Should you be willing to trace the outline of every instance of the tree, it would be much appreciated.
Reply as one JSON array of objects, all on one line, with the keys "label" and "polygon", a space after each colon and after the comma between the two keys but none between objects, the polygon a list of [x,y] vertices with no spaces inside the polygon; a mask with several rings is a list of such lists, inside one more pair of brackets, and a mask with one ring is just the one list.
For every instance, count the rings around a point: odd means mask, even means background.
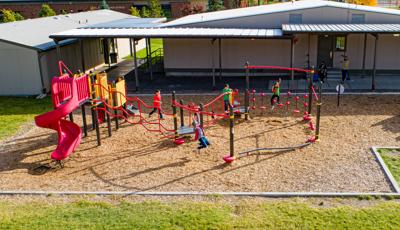
[{"label": "tree", "polygon": [[131,15],[134,16],[140,17],[140,13],[138,9],[135,7],[131,6],[129,10]]},{"label": "tree", "polygon": [[224,10],[225,8],[223,4],[223,1],[221,0],[209,0],[208,3],[208,11],[215,11]]},{"label": "tree", "polygon": [[56,14],[54,10],[47,4],[43,4],[40,11],[39,12],[39,17],[44,17],[55,16]]},{"label": "tree", "polygon": [[1,22],[3,22],[3,23],[16,21],[14,12],[10,10],[2,9],[1,12],[3,16],[2,17]]},{"label": "tree", "polygon": [[16,12],[15,11],[14,16],[16,21],[24,20],[24,18],[20,13]]},{"label": "tree", "polygon": [[181,8],[182,16],[186,16],[188,15],[195,14],[199,13],[204,12],[204,7],[201,5],[197,4],[193,5],[190,3],[185,3]]},{"label": "tree", "polygon": [[377,0],[348,0],[348,3],[352,3],[360,5],[372,6],[376,6],[377,4]]},{"label": "tree", "polygon": [[142,18],[146,18],[150,17],[150,13],[147,7],[145,6],[144,5],[141,9],[140,14]]},{"label": "tree", "polygon": [[156,18],[163,17],[163,11],[161,6],[158,0],[150,0],[149,7],[150,13],[150,17]]},{"label": "tree", "polygon": [[109,5],[107,4],[106,0],[102,0],[102,1],[99,6],[99,9],[110,9]]}]

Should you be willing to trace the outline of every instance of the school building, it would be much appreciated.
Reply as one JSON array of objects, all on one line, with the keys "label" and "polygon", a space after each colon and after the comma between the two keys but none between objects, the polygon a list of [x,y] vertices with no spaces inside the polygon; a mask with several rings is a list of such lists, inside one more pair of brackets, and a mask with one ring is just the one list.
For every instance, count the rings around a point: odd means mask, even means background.
[{"label": "school building", "polygon": [[244,74],[243,67],[247,61],[252,65],[270,65],[306,68],[317,66],[323,61],[331,68],[339,68],[344,55],[350,59],[350,71],[361,72],[375,76],[377,72],[386,72],[395,73],[400,70],[400,10],[350,4],[346,3],[317,0],[306,0],[220,11],[191,15],[153,27],[140,28],[134,27],[91,29],[76,29],[53,34],[52,38],[58,41],[71,38],[80,38],[127,37],[135,39],[146,38],[164,38],[164,71],[167,76],[212,76],[215,82],[215,75],[231,76]]},{"label": "school building", "polygon": [[[131,54],[132,46],[131,40],[127,38],[89,38],[84,40],[68,39],[62,41],[57,44],[48,37],[54,33],[76,28],[102,24],[110,21],[119,22],[123,20],[140,27],[143,23],[150,24],[164,19],[144,19],[109,10],[97,10],[92,11],[32,19],[14,22],[0,24],[0,95],[36,95],[50,91],[51,78],[59,74],[58,65],[58,59],[56,47],[58,44],[59,50],[58,54],[73,72],[87,70],[106,64],[112,65],[118,62],[123,58]],[[139,40],[134,47],[138,50],[145,47],[145,40]]]}]

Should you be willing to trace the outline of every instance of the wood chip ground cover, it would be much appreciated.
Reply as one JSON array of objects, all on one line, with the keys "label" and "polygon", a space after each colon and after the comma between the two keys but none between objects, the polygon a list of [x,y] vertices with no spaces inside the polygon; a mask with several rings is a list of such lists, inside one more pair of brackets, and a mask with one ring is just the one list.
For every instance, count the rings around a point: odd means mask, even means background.
[{"label": "wood chip ground cover", "polygon": [[[369,150],[371,146],[395,146],[399,140],[400,122],[397,106],[400,100],[399,96],[343,96],[340,108],[336,107],[336,97],[325,96],[323,103],[321,125],[321,142],[299,150],[283,152],[264,152],[245,157],[230,165],[223,164],[222,157],[229,153],[228,125],[223,120],[205,130],[208,137],[212,144],[208,149],[197,152],[197,142],[189,142],[178,147],[158,134],[145,131],[143,127],[124,124],[111,137],[107,137],[107,129],[102,125],[102,147],[96,147],[95,132],[91,131],[68,161],[63,169],[48,172],[42,175],[33,175],[32,169],[48,161],[50,153],[54,150],[58,139],[55,132],[34,127],[22,136],[3,144],[0,156],[0,190],[57,190],[90,191],[104,190],[111,191],[216,191],[289,192],[391,192],[390,186],[375,159]],[[239,152],[253,148],[290,146],[304,143],[310,134],[305,123],[301,122],[301,118],[290,116],[286,118],[277,113],[253,114],[250,121],[237,123],[235,129],[235,151]],[[210,96],[184,96],[185,101],[204,102],[211,100]],[[164,96],[164,107],[168,109],[170,97]],[[167,126],[172,127],[172,120],[168,118],[164,121]],[[75,116],[76,123],[81,124],[78,110]],[[147,97],[145,101],[149,102],[151,98]]]}]

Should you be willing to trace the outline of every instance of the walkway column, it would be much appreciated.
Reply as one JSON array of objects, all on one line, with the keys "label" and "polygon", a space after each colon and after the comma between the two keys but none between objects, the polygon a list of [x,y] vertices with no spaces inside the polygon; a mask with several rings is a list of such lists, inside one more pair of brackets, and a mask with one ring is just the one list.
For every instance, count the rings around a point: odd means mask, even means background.
[{"label": "walkway column", "polygon": [[133,57],[133,51],[132,42],[132,38],[129,38],[130,50],[130,56]]},{"label": "walkway column", "polygon": [[309,32],[308,37],[308,47],[307,62],[307,69],[310,69],[311,66],[310,61],[310,57],[311,41],[311,35]]},{"label": "walkway column", "polygon": [[138,67],[137,59],[136,48],[136,39],[133,39],[133,53],[134,63],[135,79],[135,90],[138,91],[140,86],[139,84]]},{"label": "walkway column", "polygon": [[[295,49],[294,38],[291,38],[291,54],[290,67],[293,68],[294,64],[294,55]],[[289,91],[290,89],[290,91],[294,89],[294,70],[291,70],[291,85]]]},{"label": "walkway column", "polygon": [[83,41],[81,38],[79,41],[80,44],[81,62],[82,73],[85,73],[86,69],[85,68],[85,61],[84,48]]},{"label": "walkway column", "polygon": [[152,66],[153,68],[152,63],[153,65],[152,60],[152,55],[151,44],[151,40],[152,39],[148,38],[148,43],[149,57],[148,56],[149,60],[148,60],[150,64],[149,67],[150,75],[150,79],[152,82],[153,78],[153,73]]},{"label": "walkway column", "polygon": [[222,78],[222,59],[221,48],[222,50],[221,45],[221,39],[220,37],[218,41],[219,43],[219,75],[221,81]]},{"label": "walkway column", "polygon": [[363,53],[362,68],[362,77],[365,77],[366,73],[365,75],[365,68],[366,56],[367,40],[367,35],[369,34],[365,33],[364,36],[364,40]]},{"label": "walkway column", "polygon": [[[149,47],[148,43],[148,39],[146,37],[145,39],[146,53],[146,64],[148,65],[149,58],[149,52],[148,47]],[[147,65],[147,69],[148,67]]]},{"label": "walkway column", "polygon": [[215,65],[214,48],[214,43],[216,39],[215,38],[211,40],[211,50],[212,66],[212,89],[215,90],[216,88],[215,70]]},{"label": "walkway column", "polygon": [[375,37],[374,55],[373,69],[372,80],[372,85],[371,90],[373,90],[374,91],[376,87],[375,81],[376,73],[376,65],[377,47],[379,38],[379,34],[374,35]]},{"label": "walkway column", "polygon": [[54,39],[54,41],[56,44],[56,49],[58,61],[61,61],[62,59],[60,47],[59,41],[58,41]]}]

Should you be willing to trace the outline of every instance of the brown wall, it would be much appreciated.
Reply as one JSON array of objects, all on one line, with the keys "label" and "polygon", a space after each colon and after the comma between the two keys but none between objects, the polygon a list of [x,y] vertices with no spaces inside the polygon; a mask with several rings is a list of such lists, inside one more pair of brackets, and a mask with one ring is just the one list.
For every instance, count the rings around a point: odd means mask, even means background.
[{"label": "brown wall", "polygon": [[[61,14],[63,9],[68,13],[72,13],[84,11],[94,10],[98,9],[100,1],[98,2],[87,2],[68,4],[70,3],[48,3],[52,9],[53,8],[57,14]],[[0,9],[10,9],[16,12],[20,13],[26,18],[37,18],[40,10],[43,3],[25,3],[13,4],[7,3],[9,4],[0,3]],[[121,2],[108,2],[110,9],[116,11],[129,14],[129,10],[133,3],[132,1],[125,1]]]}]

